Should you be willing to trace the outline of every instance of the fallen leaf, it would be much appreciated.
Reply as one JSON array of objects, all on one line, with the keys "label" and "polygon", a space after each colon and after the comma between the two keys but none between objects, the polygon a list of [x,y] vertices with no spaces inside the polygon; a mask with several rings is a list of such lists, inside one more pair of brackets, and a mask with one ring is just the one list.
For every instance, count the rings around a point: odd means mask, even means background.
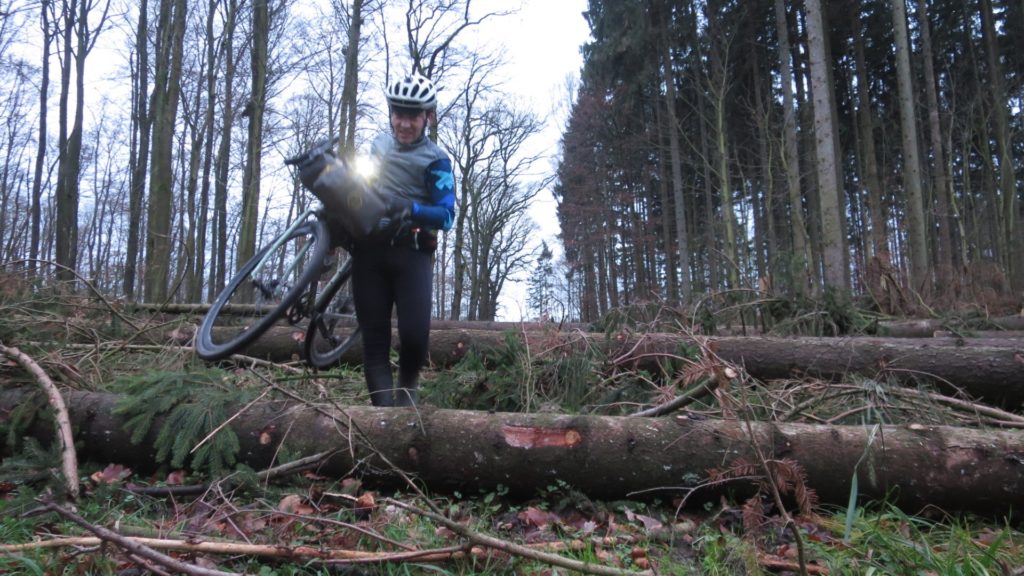
[{"label": "fallen leaf", "polygon": [[547,525],[558,521],[558,516],[552,513],[545,511],[533,506],[531,506],[519,513],[517,517],[526,524],[534,526],[541,529],[545,528]]},{"label": "fallen leaf", "polygon": [[168,335],[171,340],[176,343],[186,343],[190,341],[193,337],[193,329],[185,330],[179,327],[171,331]]},{"label": "fallen leaf", "polygon": [[371,510],[376,507],[374,492],[369,492],[365,492],[356,499],[355,506],[357,508]]},{"label": "fallen leaf", "polygon": [[296,494],[291,494],[286,496],[279,502],[278,509],[281,512],[290,514],[307,515],[314,513],[315,509],[307,504],[302,497]]},{"label": "fallen leaf", "polygon": [[185,481],[186,476],[186,472],[183,470],[177,470],[168,474],[165,480],[166,485],[170,486],[174,486],[183,485]]},{"label": "fallen leaf", "polygon": [[646,530],[650,531],[660,529],[663,527],[663,523],[654,518],[644,515],[632,512],[630,509],[626,508],[625,511],[627,518],[631,522],[636,521],[640,521],[644,526]]},{"label": "fallen leaf", "polygon": [[276,428],[275,426],[271,425],[261,430],[259,434],[259,441],[260,445],[269,445],[273,440],[273,434]]},{"label": "fallen leaf", "polygon": [[98,484],[113,484],[119,482],[132,475],[131,469],[119,464],[109,464],[101,471],[97,471],[90,476],[91,480]]},{"label": "fallen leaf", "polygon": [[453,540],[457,538],[457,534],[449,528],[444,526],[440,526],[436,528],[435,533],[436,536],[441,537],[447,540]]}]

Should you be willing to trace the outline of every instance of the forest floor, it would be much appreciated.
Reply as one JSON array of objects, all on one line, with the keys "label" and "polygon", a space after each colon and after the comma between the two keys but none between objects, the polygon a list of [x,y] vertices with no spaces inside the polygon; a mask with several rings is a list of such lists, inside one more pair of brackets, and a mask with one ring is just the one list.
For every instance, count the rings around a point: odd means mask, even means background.
[{"label": "forest floor", "polygon": [[[277,467],[256,471],[234,463],[231,446],[210,441],[232,416],[182,421],[176,429],[164,430],[155,468],[133,470],[123,462],[79,462],[76,483],[82,494],[72,502],[59,472],[62,454],[58,443],[41,443],[26,434],[47,403],[0,414],[0,573],[23,574],[577,574],[1024,574],[1024,533],[1016,510],[985,517],[928,506],[908,511],[889,501],[864,501],[853,482],[847,506],[823,505],[800,495],[798,465],[787,481],[757,473],[727,482],[773,486],[752,500],[726,496],[702,500],[671,492],[597,501],[558,480],[524,495],[499,488],[440,492],[413,480],[389,488],[368,484],[357,471],[339,478],[318,474],[315,462],[293,462],[283,453]],[[197,360],[190,348],[150,342],[130,326],[145,326],[148,333],[173,334],[193,324],[197,318],[132,315],[108,302],[23,297],[0,299],[0,345],[16,346],[61,388],[119,393],[129,398],[158,381],[209,381],[206,414],[225,397],[237,402],[286,393],[291,400],[359,406],[369,404],[358,365],[312,374],[299,361],[275,364],[238,359],[213,366]],[[659,374],[613,366],[600,357],[551,357],[521,349],[510,339],[502,361],[485,365],[472,356],[454,367],[425,373],[421,403],[437,407],[479,410],[624,415],[668,402],[709,374],[736,379],[739,368],[708,361],[707,350],[693,349],[679,368]],[[700,419],[731,417],[871,426],[925,421],[960,426],[996,426],[971,416],[971,398],[922,403],[921,396],[902,394],[906,383],[852,374],[823,393],[824,383],[808,378],[762,382],[746,378],[692,399],[673,414]],[[36,386],[38,378],[13,360],[0,358],[0,391]],[[622,316],[601,328],[618,330],[628,323]],[[632,329],[653,329],[647,322],[632,325]]]}]

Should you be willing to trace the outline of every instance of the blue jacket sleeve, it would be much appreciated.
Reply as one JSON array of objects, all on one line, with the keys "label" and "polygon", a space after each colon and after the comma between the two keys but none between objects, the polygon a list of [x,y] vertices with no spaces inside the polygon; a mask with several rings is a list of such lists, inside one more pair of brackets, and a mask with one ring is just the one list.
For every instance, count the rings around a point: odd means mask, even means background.
[{"label": "blue jacket sleeve", "polygon": [[411,218],[413,222],[439,230],[446,231],[452,227],[454,220],[455,193],[454,186],[454,177],[450,161],[447,157],[433,161],[427,168],[424,175],[426,188],[431,196],[431,204],[427,205],[419,203],[413,203]]}]

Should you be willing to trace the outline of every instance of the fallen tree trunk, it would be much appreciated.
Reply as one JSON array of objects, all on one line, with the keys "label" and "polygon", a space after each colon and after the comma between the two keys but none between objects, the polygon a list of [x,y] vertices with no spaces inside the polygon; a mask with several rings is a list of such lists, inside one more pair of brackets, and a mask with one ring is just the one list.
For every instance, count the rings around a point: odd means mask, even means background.
[{"label": "fallen tree trunk", "polygon": [[1006,316],[1007,317],[968,319],[963,320],[925,319],[890,321],[879,322],[877,326],[877,333],[881,336],[909,338],[926,337],[931,337],[938,331],[953,329],[959,332],[972,332],[971,326],[983,330],[989,330],[998,329],[1012,331],[1019,331],[1024,330],[1024,315]]},{"label": "fallen tree trunk", "polygon": [[[434,319],[431,326],[435,329],[458,329],[491,330],[503,331],[508,330],[526,330],[530,331],[555,330],[586,330],[590,328],[590,324],[582,323],[563,323],[536,321],[471,321]],[[183,315],[204,316],[210,309],[210,304],[179,303],[166,303],[162,304],[146,303],[130,303],[123,306],[137,312]],[[238,314],[252,314],[255,309],[254,305],[230,304],[223,307],[221,313],[229,315]]]},{"label": "fallen tree trunk", "polygon": [[[417,410],[350,407],[330,412],[291,402],[268,402],[252,406],[229,422],[241,441],[239,460],[257,469],[269,466],[283,448],[296,457],[334,449],[338,451],[319,468],[318,473],[342,478],[357,471],[370,481],[396,481],[388,461],[435,490],[493,490],[502,485],[517,493],[530,494],[559,480],[592,497],[608,499],[631,497],[680,497],[696,489],[695,499],[711,497],[727,489],[743,494],[751,493],[749,478],[705,486],[710,471],[757,463],[755,444],[768,458],[793,460],[806,472],[807,482],[826,504],[846,504],[856,473],[861,498],[890,498],[909,510],[928,504],[947,509],[1001,514],[1024,505],[1024,432],[913,425],[909,426],[860,427],[686,419],[493,413],[422,408]],[[67,390],[65,395],[82,455],[94,461],[119,463],[139,467],[152,466],[153,442],[161,424],[159,418],[141,445],[133,446],[114,412],[117,395]],[[30,389],[0,392],[0,419],[26,400]],[[53,432],[42,424],[35,432],[45,439]]]},{"label": "fallen tree trunk", "polygon": [[[768,380],[808,376],[836,380],[855,374],[877,378],[888,374],[907,379],[912,377],[932,380],[946,393],[961,391],[992,404],[1015,410],[1024,400],[1024,340],[930,339],[926,342],[879,338],[809,338],[717,337],[697,339],[673,334],[621,335],[616,337],[578,332],[521,332],[514,334],[533,354],[552,353],[581,354],[595,348],[611,362],[658,372],[658,362],[667,356],[680,355],[684,348],[704,343],[724,360],[741,366],[757,379]],[[450,366],[471,351],[486,358],[505,346],[509,334],[491,331],[456,331],[436,330],[431,333],[430,358],[436,366]],[[245,354],[280,361],[302,358],[301,339],[294,334],[301,329],[275,328],[249,347]],[[361,347],[357,344],[341,360],[355,364],[361,361]]]}]

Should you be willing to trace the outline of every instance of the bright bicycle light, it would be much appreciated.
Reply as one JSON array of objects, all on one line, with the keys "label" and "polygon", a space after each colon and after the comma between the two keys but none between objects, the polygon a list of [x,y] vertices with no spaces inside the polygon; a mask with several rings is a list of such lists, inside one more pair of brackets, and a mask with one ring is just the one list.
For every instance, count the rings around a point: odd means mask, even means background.
[{"label": "bright bicycle light", "polygon": [[357,155],[354,159],[354,167],[357,174],[365,180],[370,181],[376,177],[378,170],[378,164],[372,157],[365,155]]}]

